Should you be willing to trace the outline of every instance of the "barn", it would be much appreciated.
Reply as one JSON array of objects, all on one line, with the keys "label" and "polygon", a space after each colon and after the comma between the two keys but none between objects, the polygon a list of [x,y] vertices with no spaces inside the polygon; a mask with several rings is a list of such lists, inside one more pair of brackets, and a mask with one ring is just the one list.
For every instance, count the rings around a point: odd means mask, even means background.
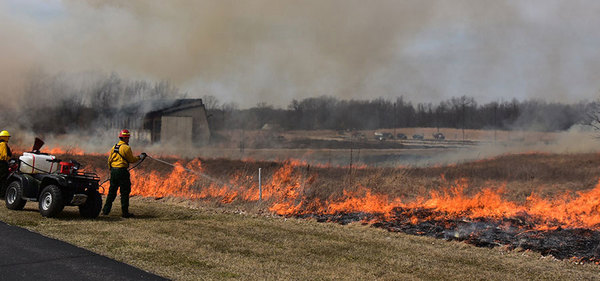
[{"label": "barn", "polygon": [[210,132],[207,117],[207,112],[201,99],[178,99],[165,104],[160,108],[146,113],[143,120],[143,129],[150,132],[150,139],[152,143],[168,143],[187,146],[189,145],[200,146],[208,144],[210,137]]}]

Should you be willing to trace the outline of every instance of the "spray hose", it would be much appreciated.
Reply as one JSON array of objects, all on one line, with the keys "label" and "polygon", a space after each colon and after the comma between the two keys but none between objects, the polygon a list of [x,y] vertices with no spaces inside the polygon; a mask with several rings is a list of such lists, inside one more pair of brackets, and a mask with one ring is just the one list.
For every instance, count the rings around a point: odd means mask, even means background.
[{"label": "spray hose", "polygon": [[173,164],[163,160],[152,157],[148,155],[147,157],[152,159],[158,162],[174,167],[178,167],[188,172],[205,178],[209,180],[226,186],[231,187],[231,185],[225,182],[210,176],[204,173],[197,171],[196,171],[183,167],[183,165],[179,165]]},{"label": "spray hose", "polygon": [[[169,162],[156,158],[153,157],[149,155],[146,155],[146,157],[142,159],[137,163],[135,165],[128,169],[128,171],[132,170],[141,164],[146,158],[150,158],[153,160],[172,167],[178,167],[188,172],[205,178],[211,181],[230,187],[232,187],[231,185],[225,182],[210,176],[204,173],[186,168],[182,165],[173,164]],[[110,178],[110,177],[103,182],[98,186],[101,186],[111,179]]]}]

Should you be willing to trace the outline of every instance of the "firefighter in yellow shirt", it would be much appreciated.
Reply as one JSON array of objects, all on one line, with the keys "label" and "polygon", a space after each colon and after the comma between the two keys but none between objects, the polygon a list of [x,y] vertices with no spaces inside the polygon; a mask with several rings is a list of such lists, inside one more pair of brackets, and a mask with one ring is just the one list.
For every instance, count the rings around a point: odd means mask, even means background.
[{"label": "firefighter in yellow shirt", "polygon": [[122,217],[129,218],[135,216],[128,211],[129,203],[129,196],[131,189],[131,185],[130,174],[128,170],[129,164],[137,162],[146,157],[146,153],[142,153],[138,156],[134,156],[129,145],[130,132],[125,129],[120,132],[119,137],[120,141],[111,149],[108,160],[108,164],[110,169],[110,187],[102,213],[104,215],[108,215],[112,207],[112,204],[116,197],[117,191],[120,188],[122,213]]},{"label": "firefighter in yellow shirt", "polygon": [[9,132],[5,130],[0,132],[0,196],[4,197],[6,189],[6,181],[8,177],[9,173],[9,166],[8,161],[12,158],[12,153],[8,144],[10,136]]}]

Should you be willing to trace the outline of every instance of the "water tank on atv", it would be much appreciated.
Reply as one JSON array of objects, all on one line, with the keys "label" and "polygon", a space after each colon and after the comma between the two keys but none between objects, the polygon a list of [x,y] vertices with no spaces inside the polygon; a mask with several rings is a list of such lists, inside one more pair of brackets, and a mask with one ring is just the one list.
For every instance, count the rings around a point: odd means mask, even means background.
[{"label": "water tank on atv", "polygon": [[20,155],[19,160],[21,161],[19,170],[23,173],[27,173],[31,174],[38,173],[52,173],[56,172],[60,168],[58,163],[56,163],[56,157],[52,155],[39,154],[24,152],[22,157]]}]

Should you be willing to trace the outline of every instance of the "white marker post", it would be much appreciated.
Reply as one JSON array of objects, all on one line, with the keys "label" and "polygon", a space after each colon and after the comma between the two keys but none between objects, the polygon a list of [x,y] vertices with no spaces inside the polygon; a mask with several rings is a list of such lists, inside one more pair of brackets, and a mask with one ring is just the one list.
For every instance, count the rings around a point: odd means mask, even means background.
[{"label": "white marker post", "polygon": [[259,203],[261,203],[262,199],[262,190],[261,173],[261,168],[259,168],[258,171],[259,190]]}]

